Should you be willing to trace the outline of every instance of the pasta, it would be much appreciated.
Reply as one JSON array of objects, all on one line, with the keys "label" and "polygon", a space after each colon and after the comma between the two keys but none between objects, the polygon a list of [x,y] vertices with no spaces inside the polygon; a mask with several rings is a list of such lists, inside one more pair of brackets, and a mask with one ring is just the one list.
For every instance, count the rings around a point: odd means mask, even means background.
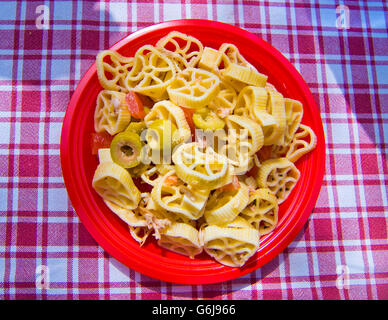
[{"label": "pasta", "polygon": [[98,165],[94,173],[92,186],[108,208],[128,227],[128,233],[141,246],[145,246],[152,236],[161,248],[193,259],[199,255],[205,254],[224,266],[241,267],[260,249],[260,239],[276,230],[279,222],[279,208],[296,186],[301,174],[297,167],[297,161],[316,147],[317,139],[313,130],[303,122],[303,106],[300,101],[283,95],[272,83],[268,82],[268,77],[249,63],[234,44],[224,42],[218,49],[206,46],[193,36],[173,31],[157,41],[155,45],[148,44],[140,47],[132,57],[126,57],[107,49],[98,54],[96,60],[98,78],[102,88],[97,98],[94,116],[94,127],[96,134],[108,134],[113,138],[109,144],[98,148]]}]

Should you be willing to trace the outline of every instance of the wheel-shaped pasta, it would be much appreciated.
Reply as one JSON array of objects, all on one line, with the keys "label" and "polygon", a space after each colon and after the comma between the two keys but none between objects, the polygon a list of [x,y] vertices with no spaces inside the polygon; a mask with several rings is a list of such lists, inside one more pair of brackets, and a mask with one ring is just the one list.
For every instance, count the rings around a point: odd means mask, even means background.
[{"label": "wheel-shaped pasta", "polygon": [[212,72],[218,70],[218,65],[220,61],[221,52],[217,50],[210,47],[204,47],[204,49],[202,55],[198,64],[198,67]]},{"label": "wheel-shaped pasta", "polygon": [[269,233],[274,230],[278,222],[278,207],[277,198],[271,193],[270,189],[264,188],[260,188],[250,193],[250,197],[249,202],[246,208],[241,212],[241,216],[247,220],[251,225],[259,231],[260,235],[264,235]]},{"label": "wheel-shaped pasta", "polygon": [[[268,94],[268,104],[267,102],[266,110],[262,109],[261,111],[256,112],[256,118],[261,125],[263,129],[264,135],[264,145],[284,145],[284,136],[286,128],[286,119],[285,106],[284,99],[281,93],[269,90],[267,90]],[[275,124],[270,120],[275,119]]]},{"label": "wheel-shaped pasta", "polygon": [[258,120],[256,114],[266,109],[268,97],[267,89],[260,87],[251,86],[247,86],[239,93],[234,114],[237,115],[248,117],[254,120]]},{"label": "wheel-shaped pasta", "polygon": [[246,85],[250,85],[260,87],[265,87],[268,76],[258,72],[257,70],[234,63],[230,63],[226,68],[221,71],[222,77],[227,81],[235,88],[240,92]]},{"label": "wheel-shaped pasta", "polygon": [[171,101],[180,106],[197,109],[204,107],[216,96],[219,90],[219,78],[214,74],[204,70],[195,68],[188,68],[178,74],[167,88],[168,95]]},{"label": "wheel-shaped pasta", "polygon": [[198,230],[194,227],[188,224],[184,223],[174,223],[161,233],[161,237],[158,241],[158,244],[162,247],[171,251],[188,256],[192,259],[197,255],[201,253],[203,249],[199,241]]},{"label": "wheel-shaped pasta", "polygon": [[263,131],[261,127],[258,123],[251,119],[243,116],[231,115],[226,118],[226,123],[228,130],[228,143],[237,143],[239,146],[240,152],[247,150],[248,155],[251,156],[257,152],[262,147],[264,142],[264,138]]},{"label": "wheel-shaped pasta", "polygon": [[205,147],[205,149],[201,149],[198,142],[183,144],[176,149],[172,157],[173,162],[175,165],[176,174],[181,180],[197,189],[203,189],[208,190],[220,187],[228,183],[230,174],[230,167],[227,158],[217,154],[211,147]]},{"label": "wheel-shaped pasta", "polygon": [[187,140],[191,137],[191,132],[189,124],[188,124],[183,110],[180,107],[167,100],[156,102],[150,112],[145,116],[144,120],[148,128],[152,122],[158,119],[169,120],[176,126],[177,130],[174,134],[172,138],[174,144],[178,144]]},{"label": "wheel-shaped pasta", "polygon": [[113,90],[121,92],[129,92],[125,85],[125,78],[130,70],[132,69],[134,62],[134,57],[125,57],[116,52],[107,50],[98,53],[96,60],[97,75],[100,83],[103,88],[109,90]]},{"label": "wheel-shaped pasta", "polygon": [[315,148],[317,143],[317,139],[315,134],[313,130],[309,127],[303,124],[301,124],[298,129],[293,138],[290,144],[284,147],[274,146],[272,150],[273,154],[285,157],[291,161],[291,162],[295,162],[303,156],[311,151]]},{"label": "wheel-shaped pasta", "polygon": [[134,57],[134,64],[132,69],[128,73],[125,79],[125,85],[128,90],[132,90],[141,94],[148,96],[157,101],[162,100],[167,98],[166,89],[174,78],[176,73],[174,64],[169,58],[156,48],[150,45],[146,45],[138,49]]},{"label": "wheel-shaped pasta", "polygon": [[93,178],[92,185],[96,192],[105,200],[107,200],[125,209],[132,210],[136,208],[140,200],[140,192],[135,185],[128,171],[115,163],[103,162],[98,165]]},{"label": "wheel-shaped pasta", "polygon": [[186,184],[175,175],[175,170],[172,170],[157,180],[157,181],[152,190],[151,195],[152,199],[156,206],[170,212],[175,213],[185,219],[196,220],[201,217],[210,192],[209,190],[201,190],[192,188],[190,185]]},{"label": "wheel-shaped pasta", "polygon": [[129,225],[133,227],[146,227],[147,225],[146,221],[143,216],[138,213],[134,210],[129,210],[122,207],[108,200],[103,199],[108,208],[113,212],[122,220]]},{"label": "wheel-shaped pasta", "polygon": [[111,157],[110,148],[101,148],[99,149],[98,150],[98,155],[99,163],[106,162],[113,162],[112,158]]},{"label": "wheel-shaped pasta", "polygon": [[268,188],[275,195],[278,200],[278,204],[279,204],[285,201],[292,190],[295,186],[300,177],[300,173],[293,163],[286,158],[276,158],[267,160],[262,163],[258,171],[257,180],[258,186],[262,188]]},{"label": "wheel-shaped pasta", "polygon": [[255,71],[257,71],[257,69],[245,59],[243,55],[241,54],[236,46],[230,43],[224,43],[220,46],[219,51],[220,53],[225,55],[227,58],[229,63],[228,62],[226,66],[231,63],[238,64],[236,65],[247,67]]},{"label": "wheel-shaped pasta", "polygon": [[219,91],[215,98],[209,103],[209,108],[215,111],[217,115],[221,118],[225,118],[227,116],[232,114],[236,106],[237,102],[237,94],[234,88],[229,85],[224,81],[220,81],[219,87]]},{"label": "wheel-shaped pasta", "polygon": [[241,186],[237,189],[229,190],[218,189],[213,192],[210,196],[205,208],[204,216],[208,224],[216,224],[221,225],[233,221],[238,215],[247,205],[249,201],[249,188],[245,184],[240,182],[239,185]]},{"label": "wheel-shaped pasta", "polygon": [[126,128],[131,120],[131,115],[129,111],[128,107],[125,101],[125,94],[120,92],[108,90],[103,90],[98,94],[94,116],[94,127],[96,132],[101,132],[105,131],[112,135],[122,131]]},{"label": "wheel-shaped pasta", "polygon": [[209,225],[203,227],[200,232],[200,238],[203,244],[205,252],[208,254],[220,263],[232,267],[240,267],[246,263],[257,251],[259,246],[259,232],[248,224],[247,222],[243,223],[240,221],[245,219],[238,217],[231,223],[223,226]]},{"label": "wheel-shaped pasta", "polygon": [[129,231],[133,239],[138,242],[140,246],[143,246],[145,242],[149,236],[152,232],[152,229],[150,229],[146,226],[139,226],[133,227],[135,226],[128,225],[129,229]]},{"label": "wheel-shaped pasta", "polygon": [[287,98],[284,99],[285,106],[286,122],[286,126],[284,138],[284,144],[286,145],[290,143],[299,127],[303,116],[303,106],[301,102],[293,99]]},{"label": "wheel-shaped pasta", "polygon": [[167,35],[159,40],[156,45],[156,47],[165,49],[165,50],[179,54],[187,63],[191,67],[195,67],[198,63],[201,58],[203,51],[203,46],[201,42],[196,38],[180,32],[176,31],[172,31]]}]

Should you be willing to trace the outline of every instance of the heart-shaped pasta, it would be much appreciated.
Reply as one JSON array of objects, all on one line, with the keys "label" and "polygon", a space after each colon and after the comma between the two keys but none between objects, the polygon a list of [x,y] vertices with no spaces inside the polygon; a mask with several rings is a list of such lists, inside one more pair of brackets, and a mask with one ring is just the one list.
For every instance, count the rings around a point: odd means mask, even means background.
[{"label": "heart-shaped pasta", "polygon": [[217,189],[210,196],[205,209],[204,216],[208,224],[216,224],[221,225],[233,221],[243,209],[247,206],[249,199],[249,189],[244,183],[240,182],[240,186],[238,189],[228,190]]},{"label": "heart-shaped pasta", "polygon": [[241,212],[241,216],[247,220],[251,225],[259,231],[260,235],[264,235],[269,233],[274,230],[278,222],[278,207],[277,198],[271,193],[270,189],[264,188],[260,188],[250,193],[249,202],[245,209]]},{"label": "heart-shaped pasta", "polygon": [[212,73],[201,69],[193,68],[188,68],[179,73],[167,88],[168,95],[172,102],[180,106],[197,109],[206,106],[217,94],[219,90],[219,83],[220,81],[218,77]]},{"label": "heart-shaped pasta", "polygon": [[138,49],[134,57],[134,64],[132,69],[128,73],[125,79],[125,85],[127,90],[131,90],[150,97],[156,101],[165,99],[167,98],[166,89],[174,78],[176,73],[174,64],[165,54],[156,48],[150,45],[146,45]]},{"label": "heart-shaped pasta", "polygon": [[285,201],[292,190],[295,186],[300,177],[300,173],[293,163],[286,158],[276,158],[267,160],[262,163],[258,171],[257,180],[258,186],[262,188],[266,188],[270,189],[273,194],[277,197],[279,204]]},{"label": "heart-shaped pasta", "polygon": [[198,230],[194,227],[188,224],[184,223],[174,223],[161,233],[161,237],[158,241],[158,244],[162,247],[174,252],[188,256],[192,259],[197,255],[201,253],[203,249],[199,241]]},{"label": "heart-shaped pasta", "polygon": [[159,40],[156,45],[156,47],[165,49],[166,50],[180,55],[187,63],[191,67],[195,67],[198,63],[201,58],[203,51],[203,45],[199,40],[194,37],[188,35],[177,31],[172,31],[167,35]]},{"label": "heart-shaped pasta", "polygon": [[98,95],[97,100],[97,104],[95,109],[94,118],[94,127],[96,132],[100,132],[107,131],[110,135],[114,135],[119,132],[123,131],[128,125],[131,120],[131,115],[128,109],[128,107],[125,101],[125,94],[120,92],[108,90],[102,90]]},{"label": "heart-shaped pasta", "polygon": [[128,73],[132,69],[134,62],[134,57],[125,57],[116,52],[108,50],[99,52],[96,59],[96,65],[98,78],[101,85],[104,89],[111,90],[115,90],[121,92],[128,92],[127,88],[124,81]]},{"label": "heart-shaped pasta", "polygon": [[218,154],[210,147],[205,147],[205,149],[201,149],[198,142],[183,144],[176,149],[172,157],[173,162],[175,166],[176,173],[181,180],[194,187],[200,189],[214,189],[222,186],[227,183],[228,183],[230,174],[230,167],[227,159],[224,157]]},{"label": "heart-shaped pasta", "polygon": [[249,223],[241,221],[244,218],[237,217],[234,221],[223,226],[211,225],[205,225],[200,232],[200,238],[204,246],[204,251],[220,263],[232,267],[240,267],[245,264],[247,260],[255,254],[259,246],[259,232],[250,226]]},{"label": "heart-shaped pasta", "polygon": [[177,132],[172,136],[173,144],[178,144],[187,141],[191,136],[191,132],[190,127],[187,122],[184,112],[181,108],[171,102],[167,100],[160,101],[155,103],[150,112],[145,116],[144,120],[148,128],[153,121],[158,119],[169,120],[177,127]]},{"label": "heart-shaped pasta", "polygon": [[170,212],[176,213],[177,214],[185,219],[198,220],[203,214],[203,210],[210,192],[209,190],[203,190],[195,189],[178,178],[175,173],[175,170],[172,170],[157,180],[157,181],[151,192],[151,196],[156,206]]},{"label": "heart-shaped pasta", "polygon": [[107,200],[125,209],[132,210],[136,208],[140,200],[140,192],[134,184],[130,175],[127,170],[114,163],[104,162],[98,165],[93,178],[92,185],[96,192],[105,200]]}]

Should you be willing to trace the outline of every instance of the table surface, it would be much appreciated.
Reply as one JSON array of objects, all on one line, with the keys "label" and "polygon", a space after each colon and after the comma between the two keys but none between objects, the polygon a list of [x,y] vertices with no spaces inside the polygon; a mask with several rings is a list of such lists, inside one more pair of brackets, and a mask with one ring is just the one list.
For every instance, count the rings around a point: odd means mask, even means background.
[{"label": "table surface", "polygon": [[[297,299],[388,299],[388,207],[387,193],[388,171],[387,159],[388,137],[388,4],[384,1],[230,1],[180,1],[167,0],[130,3],[123,1],[56,1],[0,2],[0,299]],[[258,270],[240,278],[222,283],[207,285],[176,285],[147,277],[123,265],[102,249],[86,231],[69,201],[63,181],[60,163],[60,133],[67,105],[80,79],[94,61],[97,53],[132,32],[159,22],[187,18],[199,18],[226,22],[248,30],[270,43],[285,55],[304,77],[320,109],[327,141],[325,177],[317,203],[309,220],[297,237],[280,255]]]}]

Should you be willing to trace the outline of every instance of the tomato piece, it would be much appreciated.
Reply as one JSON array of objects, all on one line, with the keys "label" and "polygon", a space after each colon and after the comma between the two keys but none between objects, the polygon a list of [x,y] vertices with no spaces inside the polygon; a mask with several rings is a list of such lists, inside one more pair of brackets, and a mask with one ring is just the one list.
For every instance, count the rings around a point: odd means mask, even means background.
[{"label": "tomato piece", "polygon": [[266,146],[264,146],[256,153],[258,157],[261,162],[266,160],[270,158],[272,154],[272,146],[270,145]]},{"label": "tomato piece", "polygon": [[226,191],[234,191],[239,189],[240,188],[240,184],[238,179],[236,175],[234,175],[231,183],[228,184],[222,187],[221,186],[221,190],[225,192]]},{"label": "tomato piece", "polygon": [[254,166],[245,174],[249,177],[251,177],[256,178],[257,176],[258,171],[258,167],[256,165],[252,165]]},{"label": "tomato piece", "polygon": [[169,185],[173,186],[178,185],[178,177],[175,175],[170,175],[172,176],[168,176],[165,180],[165,182],[168,186]]},{"label": "tomato piece", "polygon": [[145,113],[144,106],[142,100],[139,96],[139,95],[132,91],[128,91],[130,92],[126,95],[126,99],[125,99],[132,117],[136,118],[137,119],[144,119],[144,118],[146,114]]},{"label": "tomato piece", "polygon": [[193,119],[193,115],[195,110],[193,109],[187,108],[180,106],[180,107],[183,111],[185,115],[186,120],[190,128],[192,137],[192,141],[196,140],[195,139],[195,127],[196,129]]},{"label": "tomato piece", "polygon": [[109,148],[112,140],[113,138],[110,134],[104,131],[105,132],[97,133],[92,133],[91,140],[91,145],[92,153],[93,155],[97,155],[100,148]]}]

